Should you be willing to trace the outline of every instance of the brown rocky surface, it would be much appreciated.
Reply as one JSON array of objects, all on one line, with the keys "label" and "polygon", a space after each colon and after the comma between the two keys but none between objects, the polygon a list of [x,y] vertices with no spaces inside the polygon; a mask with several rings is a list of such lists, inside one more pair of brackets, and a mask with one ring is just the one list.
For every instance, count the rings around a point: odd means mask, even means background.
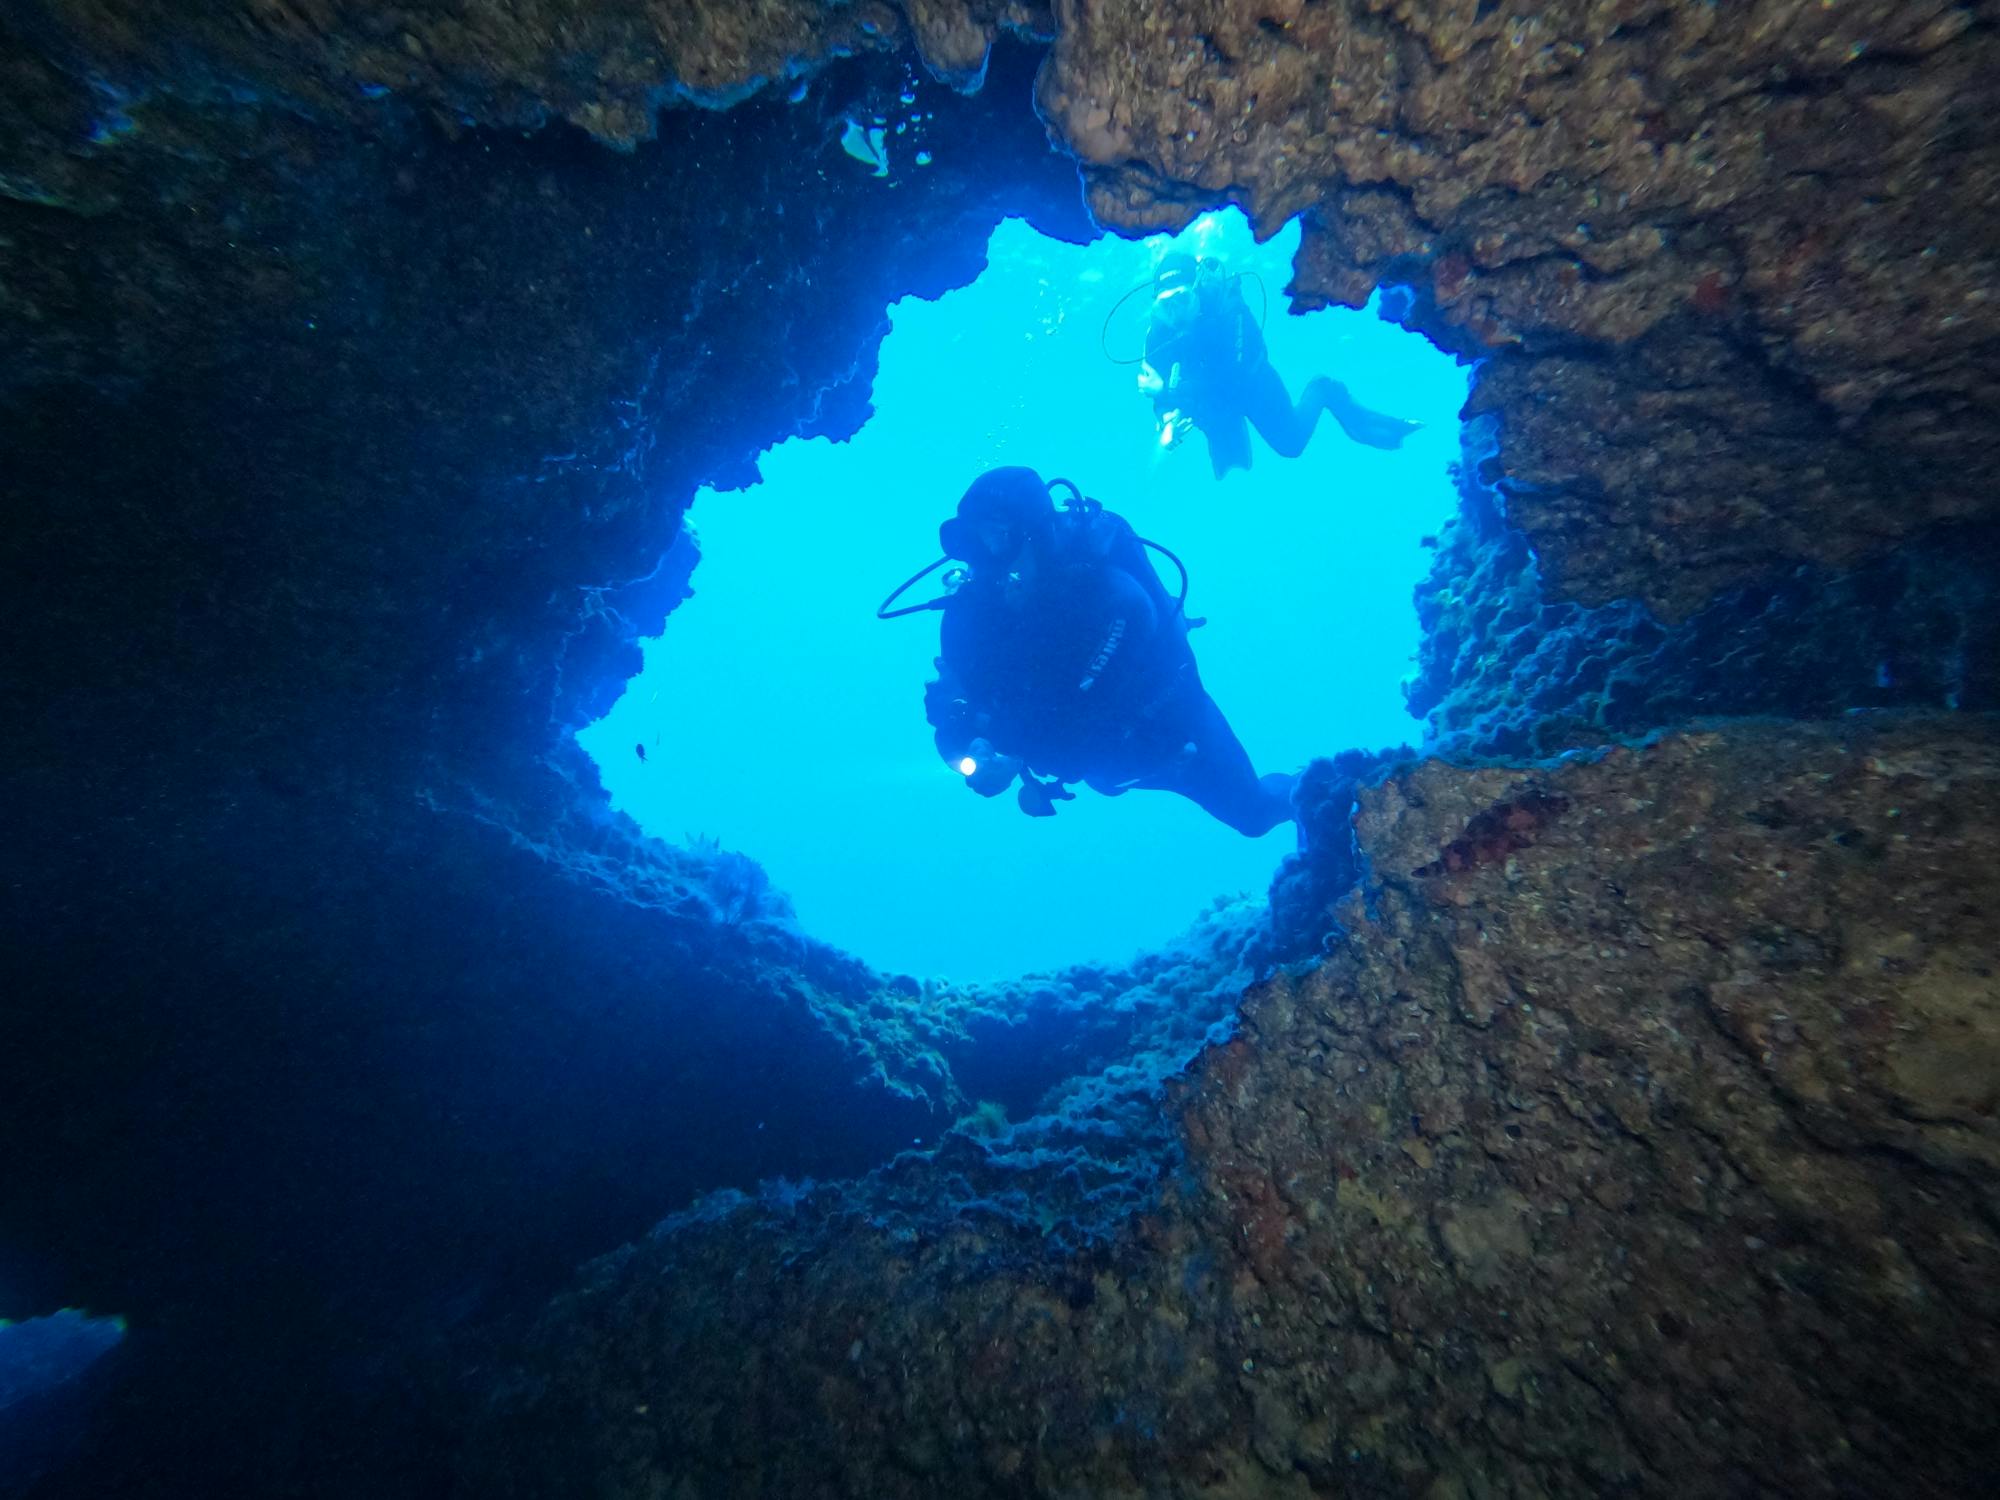
[{"label": "brown rocky surface", "polygon": [[[1301,305],[1360,300],[1385,279],[1416,288],[1416,322],[1452,347],[1488,355],[1472,408],[1502,417],[1494,467],[1557,595],[1590,604],[1636,596],[1667,616],[1687,616],[1720,590],[1805,561],[1844,567],[1933,524],[1989,516],[2000,437],[1999,0],[1768,0],[1722,7],[1696,0],[1570,0],[1532,7],[1487,0],[1181,0],[1166,6],[945,0],[437,7],[35,0],[10,15],[0,122],[0,195],[94,214],[119,199],[119,137],[132,120],[181,152],[258,158],[261,148],[231,139],[227,106],[259,101],[369,135],[410,109],[448,130],[566,120],[617,147],[653,136],[661,107],[726,104],[850,53],[910,53],[940,79],[972,88],[999,34],[1054,36],[1038,92],[1054,138],[1079,158],[1098,220],[1130,231],[1178,224],[1218,202],[1239,202],[1266,228],[1306,216],[1295,291]],[[174,345],[181,317],[152,257],[127,263],[128,340]],[[0,313],[24,341],[63,337],[33,295],[49,271],[30,255]],[[162,101],[221,108],[213,140]]]},{"label": "brown rocky surface", "polygon": [[1530,6],[1479,0],[1207,0],[1148,8],[1065,0],[1039,94],[1054,131],[1082,160],[1097,216],[1133,228],[1177,225],[1215,201],[1240,201],[1265,228],[1307,215],[1295,289],[1305,302],[1360,302],[1385,278],[1417,287],[1420,324],[1459,349],[1490,351],[1472,406],[1502,416],[1499,457],[1514,520],[1536,541],[1552,584],[1588,604],[1630,595],[1681,616],[1724,587],[1793,560],[1846,563],[1935,521],[1992,512],[1987,474],[2000,454],[2000,142],[1992,126],[2000,96],[2000,6],[1923,0],[1715,5],[1678,0],[1581,0]]},{"label": "brown rocky surface", "polygon": [[[719,1204],[598,1265],[551,1312],[473,1451],[482,1493],[692,1495],[1929,1495],[1975,1494],[2000,1456],[2000,924],[2000,722],[1980,716],[1703,728],[1589,760],[1468,771],[1429,761],[1362,795],[1356,826],[1372,873],[1341,912],[1352,937],[1314,973],[1253,990],[1239,1032],[1173,1089],[1185,1167],[1160,1204],[1096,1250],[1063,1254],[991,1207],[1008,1173],[975,1146],[902,1161],[864,1188],[771,1205]],[[910,1213],[926,1180],[951,1213]]]},{"label": "brown rocky surface", "polygon": [[[566,120],[617,148],[652,137],[660,108],[675,104],[727,107],[769,83],[812,73],[843,55],[910,48],[937,76],[964,88],[977,87],[997,36],[1047,34],[1048,9],[1030,0],[602,0],[592,3],[540,0],[504,5],[373,4],[358,0],[287,4],[264,0],[24,0],[6,20],[28,46],[7,63],[23,86],[40,57],[119,99],[155,89],[186,96],[263,97],[367,128],[377,99],[393,94],[457,125],[539,124],[550,117]],[[78,138],[3,141],[17,171],[35,157],[52,168]],[[11,102],[20,117],[52,118],[60,107],[23,87]]]},{"label": "brown rocky surface", "polygon": [[[334,1350],[444,1324],[498,1285],[520,1295],[702,1187],[792,1171],[845,1174],[941,1124],[938,1099],[847,1072],[927,998],[808,944],[774,981],[727,871],[626,848],[563,736],[602,705],[682,589],[661,558],[697,485],[744,483],[754,454],[791,431],[844,435],[862,420],[885,305],[966,281],[1001,214],[1080,234],[1070,165],[1047,154],[1028,79],[1103,223],[1136,230],[1241,201],[1265,228],[1302,213],[1301,305],[1409,284],[1412,323],[1483,362],[1471,405],[1497,446],[1480,465],[1535,552],[1442,558],[1431,691],[1549,748],[1752,706],[1831,717],[1906,677],[1913,701],[1991,704],[1991,608],[1937,523],[1991,519],[2000,436],[1994,1],[1184,0],[1165,6],[581,0],[439,6],[332,0],[25,0],[0,12],[0,342],[8,875],[16,1003],[1,1008],[7,1274],[164,1328],[143,1443],[78,1493],[383,1493],[365,1421],[313,1415]],[[1101,1234],[1159,1166],[1129,1086],[1032,1149],[966,1139],[862,1181],[698,1216],[627,1254],[557,1312],[475,1456],[488,1493],[1217,1494],[1953,1493],[1995,1471],[1994,735],[1989,719],[1731,728],[1536,771],[1419,769],[1364,797],[1365,895],[1316,922],[1349,868],[1327,840],[1358,766],[1328,777],[1286,926],[1354,932],[1313,975],[1263,985],[1173,1104],[1186,1169],[1153,1213]],[[873,178],[839,143],[908,93],[936,165]],[[451,1448],[387,1382],[342,1376],[401,1437],[405,1493]],[[1639,600],[1686,623],[1653,655],[1596,649],[1658,630],[1548,617],[1555,603]],[[1133,1086],[1119,1028],[1082,1029],[1077,1068]],[[1825,682],[1820,694],[1719,691],[1730,676]],[[1768,608],[1712,598],[1775,577],[1791,591]],[[1155,1000],[1215,986],[1172,972],[1143,983]]]},{"label": "brown rocky surface", "polygon": [[1633,600],[1592,608],[1547,598],[1529,539],[1508,525],[1491,490],[1461,467],[1461,507],[1437,535],[1431,574],[1415,593],[1422,638],[1417,668],[1404,682],[1406,705],[1426,722],[1425,745],[1447,758],[1537,759],[1700,718],[1749,714],[1815,719],[1858,708],[2000,709],[2000,527],[1961,527],[1912,541],[1848,570],[1803,566],[1723,594],[1685,620],[1663,624]]}]

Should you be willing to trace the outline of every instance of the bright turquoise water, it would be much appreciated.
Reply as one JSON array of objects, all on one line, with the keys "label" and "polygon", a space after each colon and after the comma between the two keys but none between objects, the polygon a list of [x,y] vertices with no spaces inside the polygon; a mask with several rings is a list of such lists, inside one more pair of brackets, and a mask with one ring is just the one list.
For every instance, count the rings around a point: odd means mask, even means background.
[{"label": "bright turquoise water", "polygon": [[[762,458],[763,483],[739,492],[700,492],[688,519],[703,549],[693,588],[614,711],[580,734],[617,805],[662,839],[708,835],[763,862],[809,931],[892,971],[981,979],[1088,960],[1120,960],[1172,936],[1215,896],[1262,889],[1296,837],[1289,826],[1251,842],[1168,793],[1080,794],[1051,820],[1023,817],[1010,795],[986,801],[935,758],[921,700],[937,645],[936,615],[879,623],[872,611],[895,584],[938,553],[936,531],[972,478],[992,464],[1025,464],[1072,480],[1184,558],[1194,578],[1188,611],[1211,622],[1192,637],[1204,679],[1262,771],[1294,769],[1316,754],[1397,744],[1417,735],[1399,692],[1418,639],[1410,592],[1429,561],[1419,541],[1445,520],[1467,372],[1424,340],[1365,311],[1286,316],[1282,300],[1297,229],[1256,247],[1240,215],[1210,215],[1176,238],[1068,247],[1010,220],[994,233],[989,271],[962,291],[894,306],[874,388],[875,414],[851,442],[789,440]],[[1269,296],[1266,340],[1294,395],[1314,372],[1342,379],[1365,404],[1429,424],[1394,454],[1360,448],[1325,420],[1303,458],[1282,460],[1256,439],[1253,469],[1215,481],[1199,434],[1171,452],[1161,447],[1133,368],[1114,365],[1099,344],[1106,315],[1172,243],[1256,272]],[[1111,321],[1110,355],[1138,354],[1143,295]]]}]

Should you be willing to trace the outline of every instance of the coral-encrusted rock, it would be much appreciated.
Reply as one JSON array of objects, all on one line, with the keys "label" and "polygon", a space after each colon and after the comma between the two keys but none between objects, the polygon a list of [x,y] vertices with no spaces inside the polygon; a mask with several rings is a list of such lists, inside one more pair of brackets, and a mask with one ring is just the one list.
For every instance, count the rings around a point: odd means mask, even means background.
[{"label": "coral-encrusted rock", "polygon": [[[21,1274],[183,1331],[135,1407],[165,1442],[257,1469],[244,1437],[329,1389],[322,1352],[414,1319],[430,1331],[485,1286],[541,1286],[551,1271],[708,1182],[850,1170],[921,1131],[983,1065],[980,1098],[1021,1104],[1046,1063],[1005,1006],[958,1029],[856,964],[759,921],[743,865],[649,854],[603,823],[564,728],[591,715],[685,575],[654,561],[691,493],[790,431],[849,432],[863,414],[880,309],[976,271],[985,232],[1003,212],[1073,229],[1074,183],[993,37],[1061,33],[1040,80],[1101,215],[1128,228],[1239,199],[1268,225],[1305,213],[1304,304],[1411,284],[1410,318],[1445,342],[1488,353],[1474,409],[1496,418],[1489,476],[1525,542],[1472,561],[1477,597],[1440,606],[1425,689],[1539,749],[1759,702],[1738,690],[1764,666],[1834,710],[1885,642],[1927,685],[1990,682],[1991,594],[1937,548],[1990,516],[1999,455],[1994,0],[522,0],[508,5],[37,0],[0,15],[0,505],[11,662],[4,759],[13,929],[0,1119],[21,1168],[0,1179],[12,1285]],[[1558,769],[1453,772],[1431,765],[1362,795],[1365,901],[1328,912],[1361,766],[1325,763],[1307,809],[1316,856],[1281,885],[1280,916],[1298,934],[1354,937],[1315,975],[1250,1001],[1167,1122],[1182,1133],[1183,1185],[1158,1198],[1160,1116],[1134,1123],[1158,1070],[1251,960],[1229,941],[1029,1002],[1069,1028],[1045,1052],[1104,1069],[1015,1152],[962,1139],[863,1183],[680,1224],[552,1317],[532,1366],[547,1383],[478,1455],[496,1491],[1948,1491],[1992,1468],[1994,1239],[1992,730],[1981,722],[1733,730]],[[93,1494],[286,1487],[188,1476],[104,1442]],[[885,179],[842,154],[853,123],[910,94],[907,161]],[[354,1451],[302,1438],[321,1488]]]},{"label": "coral-encrusted rock", "polygon": [[1664,624],[1634,600],[1593,608],[1549,599],[1526,535],[1506,524],[1488,490],[1461,472],[1462,510],[1439,534],[1436,561],[1415,597],[1422,630],[1418,671],[1405,686],[1410,710],[1427,721],[1427,744],[1446,758],[1548,756],[1708,715],[1753,713],[1817,719],[1860,707],[2000,708],[2000,527],[1955,528],[1904,546],[1846,572],[1806,565],[1767,583],[1730,590],[1686,620]]},{"label": "coral-encrusted rock", "polygon": [[[1068,1259],[962,1200],[931,1222],[866,1204],[911,1201],[914,1158],[858,1194],[684,1218],[596,1269],[546,1316],[525,1372],[474,1448],[487,1493],[934,1495],[1206,1494],[1224,1482],[1258,1494],[1883,1494],[1968,1494],[2000,1453],[2000,994],[2000,864],[2000,722],[1975,716],[1789,728],[1743,723],[1540,769],[1460,771],[1433,761],[1362,794],[1358,826],[1373,878],[1345,912],[1352,941],[1315,973],[1254,992],[1239,1036],[1203,1059],[1178,1102],[1187,1163],[1182,1182],[1108,1250]],[[997,1189],[1006,1176],[951,1152],[934,1173]]]},{"label": "coral-encrusted rock", "polygon": [[[1126,229],[1176,225],[1218,202],[1242,202],[1265,228],[1306,216],[1295,290],[1303,305],[1360,299],[1385,278],[1414,285],[1418,323],[1457,349],[1493,354],[1478,401],[1503,415],[1500,456],[1513,506],[1559,595],[1592,605],[1637,596],[1666,618],[1802,560],[1843,567],[1935,523],[1990,517],[2000,444],[2000,36],[1997,1],[1875,0],[1718,6],[1703,0],[1568,0],[1527,10],[1475,0],[1183,0],[1159,7],[1022,0],[757,0],[757,4],[525,4],[465,9],[33,0],[0,23],[0,196],[96,213],[120,192],[115,145],[128,131],[177,134],[160,100],[258,99],[364,135],[419,112],[451,130],[565,119],[618,146],[650,137],[662,102],[724,104],[845,55],[902,48],[957,88],[976,85],[997,35],[1054,36],[1039,95],[1054,135],[1080,158],[1098,218]],[[170,338],[173,302],[122,306],[133,339]],[[24,348],[65,339],[44,317],[17,319]],[[41,302],[31,262],[23,301]]]},{"label": "coral-encrusted rock", "polygon": [[1904,0],[1722,6],[1685,0],[1521,6],[1372,0],[1194,0],[1155,8],[1066,0],[1039,96],[1053,129],[1083,163],[1097,216],[1133,228],[1179,224],[1217,199],[1241,201],[1265,228],[1308,214],[1295,289],[1305,300],[1359,302],[1383,278],[1414,283],[1423,326],[1459,349],[1501,351],[1482,378],[1481,402],[1503,414],[1500,460],[1521,501],[1514,509],[1563,594],[1593,604],[1635,595],[1670,617],[1693,611],[1719,589],[1800,559],[1842,566],[1932,522],[1994,512],[1989,474],[2000,454],[1999,40],[1992,6]]},{"label": "coral-encrusted rock", "polygon": [[194,0],[28,0],[17,23],[42,49],[115,87],[187,88],[187,71],[363,123],[372,101],[391,94],[473,122],[534,124],[553,114],[621,147],[651,136],[660,104],[683,99],[714,107],[735,102],[772,80],[809,72],[854,51],[892,49],[907,36],[942,78],[975,81],[1000,30],[1036,31],[1048,26],[1045,10],[1019,0],[857,0],[697,0],[650,0],[629,4],[531,0],[499,7],[336,3],[312,8]]},{"label": "coral-encrusted rock", "polygon": [[[904,1071],[901,1040],[931,1044],[877,975],[795,932],[760,931],[740,864],[690,862],[620,833],[567,731],[601,713],[639,664],[636,644],[685,593],[687,548],[657,569],[697,485],[744,483],[756,453],[793,432],[848,435],[861,423],[888,302],[969,281],[1002,214],[1086,232],[1075,180],[1028,107],[1035,56],[1003,48],[976,97],[915,81],[906,58],[853,57],[820,72],[798,104],[771,90],[727,113],[670,111],[656,140],[616,153],[564,126],[523,134],[439,127],[385,99],[374,129],[205,83],[121,103],[71,81],[85,108],[40,139],[70,177],[0,182],[0,602],[10,636],[0,740],[6,999],[0,1006],[0,1206],[10,1298],[113,1309],[162,1334],[120,1357],[141,1382],[115,1435],[92,1442],[80,1494],[269,1493],[295,1483],[256,1466],[292,1460],[244,1435],[326,1422],[339,1341],[395,1338],[460,1296],[551,1281],[706,1188],[784,1171],[853,1174],[956,1114],[942,1091]],[[922,119],[882,179],[840,150],[847,115],[893,105]],[[60,99],[13,86],[36,69],[8,46],[21,10],[0,9],[0,156],[29,140],[6,121]],[[338,1440],[298,1439],[328,1493],[374,1487],[331,1470]]]}]

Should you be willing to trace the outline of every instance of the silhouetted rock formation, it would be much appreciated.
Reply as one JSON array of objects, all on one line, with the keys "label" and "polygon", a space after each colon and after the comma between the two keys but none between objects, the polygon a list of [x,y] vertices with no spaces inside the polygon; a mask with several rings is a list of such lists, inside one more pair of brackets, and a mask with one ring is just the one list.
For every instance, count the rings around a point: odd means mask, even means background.
[{"label": "silhouetted rock formation", "polygon": [[[721,1199],[612,1262],[552,1311],[462,1468],[499,1492],[936,1494],[1345,1489],[1363,1493],[1948,1493],[1994,1471],[1994,753],[1987,719],[1839,717],[1861,706],[1995,706],[1994,471],[2000,460],[2000,14],[1992,0],[1762,4],[1323,0],[516,3],[490,6],[27,0],[0,15],[0,598],[11,630],[0,736],[10,997],[0,1009],[0,1279],[19,1297],[131,1314],[137,1380],[79,1493],[438,1493],[465,1392],[415,1401],[386,1355],[535,1302],[566,1270],[710,1188],[813,1175],[856,1180]],[[1441,537],[1412,704],[1461,760],[1587,749],[1716,712],[1822,717],[1814,727],[1733,726],[1524,771],[1336,754],[1305,781],[1306,850],[1273,889],[1272,922],[1215,912],[1173,953],[986,991],[884,975],[797,932],[736,852],[662,849],[611,817],[568,732],[606,706],[686,584],[685,501],[784,435],[855,430],[888,302],[968,281],[1000,214],[1081,237],[1165,225],[1237,201],[1266,229],[1303,214],[1295,306],[1392,294],[1399,317],[1480,364],[1464,516]],[[897,116],[935,161],[875,179],[839,151],[848,123]],[[1325,950],[1320,966],[1254,989],[1224,1046],[1250,974]],[[1192,1081],[1163,1115],[1159,1083],[1200,1051]]]},{"label": "silhouetted rock formation", "polygon": [[[1253,990],[1237,1038],[1205,1055],[1175,1101],[1184,1164],[1159,1207],[1086,1254],[1054,1252],[1041,1230],[990,1211],[1011,1171],[975,1152],[887,1170],[856,1189],[774,1207],[718,1204],[593,1267],[552,1309],[470,1453],[478,1494],[729,1495],[1302,1494],[1970,1494],[2000,1459],[2000,1137],[1993,1116],[2000,1065],[1990,914],[2000,902],[2000,720],[1988,717],[1698,730],[1589,762],[1465,773],[1431,761],[1362,794],[1358,827],[1371,878],[1343,910],[1349,940],[1314,973]],[[910,1211],[912,1173],[932,1184],[928,1211]]]},{"label": "silhouetted rock formation", "polygon": [[[14,1312],[78,1304],[131,1316],[129,1359],[165,1376],[139,1414],[166,1446],[95,1482],[96,1492],[255,1490],[273,1403],[322,1400],[334,1349],[407,1335],[560,1278],[701,1190],[779,1173],[848,1175],[941,1131],[966,1105],[939,1070],[953,1024],[850,957],[744,907],[715,861],[646,844],[612,816],[569,732],[607,707],[685,587],[687,557],[665,556],[697,486],[748,479],[751,454],[796,430],[844,435],[861,423],[887,303],[969,281],[1003,212],[1086,233],[1070,164],[1051,154],[1027,103],[1032,58],[1012,52],[973,98],[911,78],[903,58],[836,64],[798,105],[767,93],[727,114],[671,113],[658,139],[621,155],[575,133],[444,129],[385,100],[367,131],[258,91],[183,86],[127,102],[133,128],[90,146],[81,127],[54,155],[78,179],[60,196],[23,189],[17,133],[0,148],[0,414],[9,658],[3,744],[9,1002],[0,1010],[0,1129],[16,1164],[0,1184],[0,1271]],[[844,116],[882,104],[918,114],[933,163],[881,182],[839,151]]]}]

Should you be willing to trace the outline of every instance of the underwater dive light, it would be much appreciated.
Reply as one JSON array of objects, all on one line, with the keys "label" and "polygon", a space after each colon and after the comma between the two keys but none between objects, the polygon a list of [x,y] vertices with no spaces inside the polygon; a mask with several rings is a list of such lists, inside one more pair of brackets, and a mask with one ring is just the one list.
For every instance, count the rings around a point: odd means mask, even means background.
[{"label": "underwater dive light", "polygon": [[978,769],[978,763],[976,759],[970,756],[965,756],[958,763],[958,769],[962,775],[969,777],[975,774]]}]

